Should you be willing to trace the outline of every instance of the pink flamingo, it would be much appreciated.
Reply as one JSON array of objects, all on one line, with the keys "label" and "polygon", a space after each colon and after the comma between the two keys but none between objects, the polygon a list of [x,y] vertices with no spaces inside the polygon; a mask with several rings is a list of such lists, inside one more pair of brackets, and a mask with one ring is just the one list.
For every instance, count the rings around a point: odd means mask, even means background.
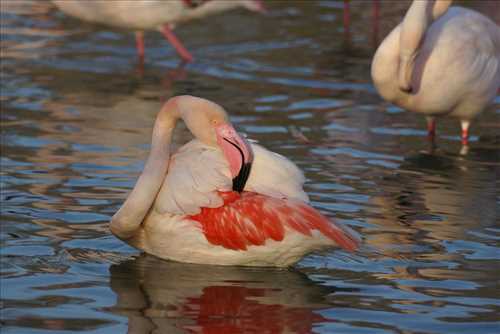
[{"label": "pink flamingo", "polygon": [[172,31],[177,24],[239,7],[258,12],[264,12],[265,9],[261,0],[147,0],[122,1],[84,0],[51,0],[60,10],[69,15],[89,22],[107,25],[118,28],[131,29],[136,31],[136,45],[140,62],[144,61],[145,50],[144,45],[144,30],[159,30],[185,62],[192,62],[194,58]]},{"label": "pink flamingo", "polygon": [[[236,132],[222,107],[205,99],[189,96],[178,96],[167,101],[159,112],[153,130],[151,150],[143,171],[124,204],[112,218],[110,228],[115,235],[131,245],[161,258],[184,262],[207,264],[261,266],[289,266],[311,251],[327,247],[338,246],[350,251],[358,249],[359,240],[347,230],[332,222],[308,205],[308,197],[302,188],[304,176],[291,161],[256,144],[250,143]],[[183,146],[170,158],[170,142],[177,119],[182,119],[195,138]]]},{"label": "pink flamingo", "polygon": [[376,88],[383,98],[405,109],[424,114],[427,118],[429,138],[434,139],[436,117],[447,115],[460,119],[462,132],[462,144],[467,146],[470,121],[492,103],[500,86],[500,28],[490,19],[473,10],[460,7],[450,7],[452,0],[431,1],[427,0],[414,0],[402,22],[386,37],[377,50],[372,63],[371,73]]}]

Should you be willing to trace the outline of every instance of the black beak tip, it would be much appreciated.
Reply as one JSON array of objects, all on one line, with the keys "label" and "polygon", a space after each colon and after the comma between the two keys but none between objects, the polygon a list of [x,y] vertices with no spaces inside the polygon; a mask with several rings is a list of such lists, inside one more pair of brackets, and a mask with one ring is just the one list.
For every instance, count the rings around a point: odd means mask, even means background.
[{"label": "black beak tip", "polygon": [[246,183],[250,174],[251,167],[251,163],[245,163],[240,170],[239,174],[232,180],[232,187],[233,191],[236,191],[240,193],[244,190]]},{"label": "black beak tip", "polygon": [[238,192],[238,193],[242,193],[244,188],[245,187],[243,187],[236,182],[236,177],[234,180],[233,178],[233,183],[232,190]]},{"label": "black beak tip", "polygon": [[406,93],[409,94],[413,93],[413,88],[410,86],[406,88],[401,88],[401,92],[402,91]]}]

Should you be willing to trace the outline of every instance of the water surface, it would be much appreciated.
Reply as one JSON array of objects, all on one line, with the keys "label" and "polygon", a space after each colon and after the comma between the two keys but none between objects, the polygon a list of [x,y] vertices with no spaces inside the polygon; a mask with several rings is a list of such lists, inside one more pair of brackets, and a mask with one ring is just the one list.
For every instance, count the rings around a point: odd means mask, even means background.
[{"label": "water surface", "polygon": [[[440,120],[436,148],[427,143],[424,118],[385,103],[377,96],[369,76],[370,62],[377,44],[402,17],[409,2],[382,2],[379,23],[374,22],[370,2],[352,2],[350,27],[347,32],[342,25],[342,1],[303,1],[271,2],[268,16],[256,16],[240,11],[179,27],[178,35],[198,60],[182,67],[173,50],[156,33],[147,33],[147,61],[142,71],[137,67],[132,33],[98,28],[71,19],[52,9],[47,2],[2,1],[1,76],[2,141],[1,176],[1,333],[209,333],[498,333],[500,328],[499,280],[500,240],[499,210],[500,100],[473,123],[471,143],[467,153],[461,150],[458,121]],[[362,234],[366,245],[356,254],[333,250],[308,256],[290,270],[196,266],[163,261],[137,252],[109,234],[108,222],[134,184],[147,155],[152,124],[162,102],[172,96],[185,93],[202,96],[222,104],[229,111],[236,127],[272,150],[287,156],[307,174],[306,188],[316,209]],[[465,3],[498,19],[498,5],[493,2]],[[174,141],[181,143],[189,138],[187,131],[181,127]]]}]

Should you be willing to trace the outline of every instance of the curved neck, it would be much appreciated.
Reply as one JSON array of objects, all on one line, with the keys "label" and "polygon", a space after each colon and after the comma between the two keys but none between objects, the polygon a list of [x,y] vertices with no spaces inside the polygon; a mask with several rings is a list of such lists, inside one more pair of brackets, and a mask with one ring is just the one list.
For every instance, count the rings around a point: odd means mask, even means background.
[{"label": "curved neck", "polygon": [[416,56],[424,39],[427,28],[436,20],[445,13],[451,4],[452,0],[414,0],[412,4],[407,12],[401,25],[400,42],[400,53],[399,51],[400,60],[398,72],[398,82],[400,89],[407,91],[411,91],[411,80]]},{"label": "curved neck", "polygon": [[115,214],[112,219],[110,228],[114,234],[121,238],[125,239],[133,236],[149,211],[156,197],[166,175],[169,162],[171,137],[177,120],[180,116],[180,112],[176,98],[172,98],[161,109],[155,121],[150,152],[144,168],[133,189],[122,206]]}]

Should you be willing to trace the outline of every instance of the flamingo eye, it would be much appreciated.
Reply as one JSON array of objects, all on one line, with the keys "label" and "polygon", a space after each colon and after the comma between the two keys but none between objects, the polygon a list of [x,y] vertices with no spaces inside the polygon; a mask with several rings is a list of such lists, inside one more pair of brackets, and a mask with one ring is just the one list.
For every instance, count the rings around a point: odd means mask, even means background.
[{"label": "flamingo eye", "polygon": [[215,126],[219,125],[219,121],[215,119],[214,119],[212,120],[211,121],[212,125]]}]

